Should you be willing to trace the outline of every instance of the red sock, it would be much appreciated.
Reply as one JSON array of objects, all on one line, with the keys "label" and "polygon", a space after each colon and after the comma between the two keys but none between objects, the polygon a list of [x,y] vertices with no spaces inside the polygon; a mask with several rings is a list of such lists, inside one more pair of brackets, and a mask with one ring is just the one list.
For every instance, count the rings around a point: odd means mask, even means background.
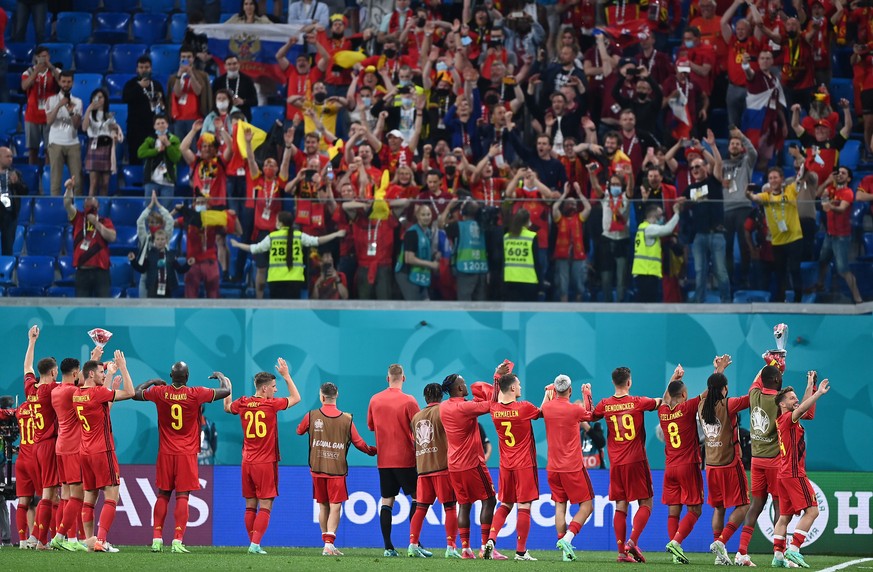
[{"label": "red sock", "polygon": [[806,536],[806,531],[801,531],[795,530],[794,534],[792,539],[791,546],[799,551],[800,548],[805,540]]},{"label": "red sock", "polygon": [[486,538],[485,528],[483,523],[483,539],[496,541],[499,532],[502,528],[511,509],[507,508],[507,505],[501,504],[495,513],[490,528],[490,532]]},{"label": "red sock", "polygon": [[679,515],[668,515],[668,520],[667,524],[668,530],[668,537],[673,540],[679,528]]},{"label": "red sock", "polygon": [[99,519],[98,533],[97,536],[98,541],[103,542],[105,541],[115,517],[117,502],[109,499],[105,499],[104,502]]},{"label": "red sock", "polygon": [[[459,536],[460,534],[462,548],[470,548],[470,528],[459,528]],[[484,529],[484,523],[483,526]]]},{"label": "red sock", "polygon": [[690,533],[698,520],[699,516],[691,512],[687,512],[680,522],[677,530],[672,539],[681,544]]},{"label": "red sock", "polygon": [[583,524],[576,521],[571,521],[568,528],[569,532],[571,532],[575,535],[578,535],[581,530]]},{"label": "red sock", "polygon": [[83,503],[82,499],[71,497],[66,501],[64,511],[59,525],[57,530],[59,534],[64,534],[68,536],[77,536],[78,531],[77,526],[77,515],[81,515],[81,508]]},{"label": "red sock", "polygon": [[786,547],[786,541],[785,537],[778,536],[774,536],[774,552],[784,552]]},{"label": "red sock", "polygon": [[261,507],[257,514],[252,533],[252,538],[251,542],[255,544],[260,544],[261,539],[265,533],[269,524],[271,511]]},{"label": "red sock", "polygon": [[740,555],[746,555],[748,551],[748,547],[753,536],[754,532],[754,526],[744,526],[741,532],[740,543],[738,551]]},{"label": "red sock", "polygon": [[516,552],[522,554],[526,553],[526,544],[531,525],[531,520],[530,509],[518,509],[516,529],[517,531],[517,541]]},{"label": "red sock", "polygon": [[336,534],[334,533],[324,533],[322,537],[323,537],[324,542],[327,544],[332,544],[334,543],[336,538]]},{"label": "red sock", "polygon": [[722,531],[721,530],[715,531],[717,530],[713,530],[713,535],[714,541],[717,541],[721,535]]},{"label": "red sock", "polygon": [[722,531],[718,539],[722,541],[722,543],[726,545],[730,539],[737,529],[737,525],[731,522],[728,522]]},{"label": "red sock", "polygon": [[456,547],[456,539],[458,531],[457,514],[456,506],[452,505],[447,507],[444,506],[445,528],[446,532],[447,546]]},{"label": "red sock", "polygon": [[83,524],[82,514],[81,509],[77,515],[77,528],[78,532],[77,537],[84,540],[85,538],[85,532]]},{"label": "red sock", "polygon": [[91,523],[92,531],[93,529],[94,513],[94,505],[90,503],[83,502],[83,508],[81,513],[82,525],[82,530],[83,532],[82,537],[83,539],[87,537],[87,533],[84,525],[87,523]]},{"label": "red sock", "polygon": [[52,529],[52,537],[56,534],[61,521],[63,516],[63,512],[67,502],[67,501],[62,499],[57,503],[53,503],[52,522],[51,531]]},{"label": "red sock", "polygon": [[418,545],[420,534],[429,505],[425,505],[418,503],[410,522],[410,543]]},{"label": "red sock", "polygon": [[245,508],[245,526],[251,543],[252,533],[257,513],[257,508]]},{"label": "red sock", "polygon": [[16,509],[16,524],[18,531],[20,541],[26,541],[28,538],[27,507],[19,503]]},{"label": "red sock", "polygon": [[189,515],[188,495],[180,496],[177,495],[174,516],[175,525],[174,540],[182,541],[186,529]]},{"label": "red sock", "polygon": [[626,536],[627,516],[626,512],[616,510],[614,513],[614,531],[617,543],[618,552],[622,555],[625,551],[625,545],[624,547]]},{"label": "red sock", "polygon": [[637,545],[639,538],[645,527],[651,515],[651,508],[647,506],[640,506],[634,516],[631,536],[631,540]]},{"label": "red sock", "polygon": [[154,507],[153,514],[153,539],[159,539],[163,536],[162,532],[167,513],[169,501],[169,495],[158,494]]},{"label": "red sock", "polygon": [[41,499],[37,506],[34,527],[36,529],[35,534],[38,540],[44,544],[47,543],[47,539],[49,532],[49,521],[51,517],[51,510],[52,506],[50,501],[46,499]]}]

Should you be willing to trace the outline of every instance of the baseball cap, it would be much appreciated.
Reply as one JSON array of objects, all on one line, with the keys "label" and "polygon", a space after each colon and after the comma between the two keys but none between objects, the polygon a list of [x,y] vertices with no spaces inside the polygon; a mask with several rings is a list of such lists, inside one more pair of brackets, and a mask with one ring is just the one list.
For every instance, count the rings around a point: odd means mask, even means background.
[{"label": "baseball cap", "polygon": [[568,375],[563,374],[559,374],[555,379],[553,383],[555,391],[560,392],[565,392],[570,388],[571,384],[571,380]]},{"label": "baseball cap", "polygon": [[681,58],[676,61],[677,69],[678,73],[690,73],[691,71],[690,65],[690,61],[686,58]]},{"label": "baseball cap", "polygon": [[405,139],[401,131],[397,129],[390,130],[387,134],[388,137],[396,137],[401,139]]},{"label": "baseball cap", "polygon": [[819,119],[819,120],[815,122],[814,126],[817,127],[821,126],[830,128],[831,126],[830,122],[824,119]]}]

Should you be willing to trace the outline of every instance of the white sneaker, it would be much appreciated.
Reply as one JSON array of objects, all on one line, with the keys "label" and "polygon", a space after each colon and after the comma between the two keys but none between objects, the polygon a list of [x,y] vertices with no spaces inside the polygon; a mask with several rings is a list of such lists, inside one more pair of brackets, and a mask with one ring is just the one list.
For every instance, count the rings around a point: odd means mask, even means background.
[{"label": "white sneaker", "polygon": [[748,554],[743,555],[737,552],[734,560],[734,565],[738,566],[757,567],[751,560]]},{"label": "white sneaker", "polygon": [[514,560],[519,561],[536,561],[538,560],[531,555],[530,555],[529,551],[526,551],[523,555],[515,554]]},{"label": "white sneaker", "polygon": [[721,541],[717,540],[710,545],[710,552],[715,555],[716,559],[715,565],[724,565],[729,566],[733,565],[726,551],[724,544]]},{"label": "white sneaker", "polygon": [[107,540],[106,542],[102,543],[104,547],[106,552],[111,553],[118,553],[119,549],[110,544]]}]

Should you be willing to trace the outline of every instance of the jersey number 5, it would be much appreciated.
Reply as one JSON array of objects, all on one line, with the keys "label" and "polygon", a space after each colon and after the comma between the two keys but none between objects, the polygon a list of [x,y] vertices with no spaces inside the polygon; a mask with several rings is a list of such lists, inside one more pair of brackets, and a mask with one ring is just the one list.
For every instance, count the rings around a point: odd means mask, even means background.
[{"label": "jersey number 5", "polygon": [[629,441],[633,440],[636,436],[634,423],[632,415],[626,414],[622,414],[620,426],[626,430],[622,433],[619,424],[619,415],[612,415],[610,418],[612,421],[614,428],[614,439],[616,442]]},{"label": "jersey number 5", "polygon": [[504,429],[505,438],[504,443],[509,447],[514,447],[516,441],[514,436],[511,431],[512,426],[511,422],[502,422],[501,425]]},{"label": "jersey number 5", "polygon": [[244,414],[244,418],[247,422],[245,438],[252,439],[257,437],[262,438],[266,436],[267,432],[266,422],[264,422],[265,414],[263,411],[246,411]]},{"label": "jersey number 5", "polygon": [[89,423],[87,419],[83,414],[84,406],[80,405],[76,407],[78,417],[80,420],[85,431],[90,431],[91,429]]}]

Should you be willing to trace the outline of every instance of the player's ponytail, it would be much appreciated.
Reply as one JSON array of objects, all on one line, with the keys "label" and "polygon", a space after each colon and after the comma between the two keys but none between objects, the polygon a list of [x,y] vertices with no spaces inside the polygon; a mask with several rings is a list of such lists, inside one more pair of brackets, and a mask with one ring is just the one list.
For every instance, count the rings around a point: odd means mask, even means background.
[{"label": "player's ponytail", "polygon": [[293,266],[294,261],[293,258],[293,225],[294,219],[293,214],[287,211],[283,211],[278,214],[277,218],[287,232],[286,237],[286,267],[290,270]]},{"label": "player's ponytail", "polygon": [[451,374],[446,376],[443,381],[441,385],[442,392],[450,396],[452,387],[459,376],[458,374]]},{"label": "player's ponytail", "polygon": [[723,398],[722,391],[727,385],[727,378],[721,373],[714,373],[707,379],[707,384],[708,392],[702,408],[701,415],[703,422],[709,424],[717,424],[717,419],[715,411],[717,405]]}]

